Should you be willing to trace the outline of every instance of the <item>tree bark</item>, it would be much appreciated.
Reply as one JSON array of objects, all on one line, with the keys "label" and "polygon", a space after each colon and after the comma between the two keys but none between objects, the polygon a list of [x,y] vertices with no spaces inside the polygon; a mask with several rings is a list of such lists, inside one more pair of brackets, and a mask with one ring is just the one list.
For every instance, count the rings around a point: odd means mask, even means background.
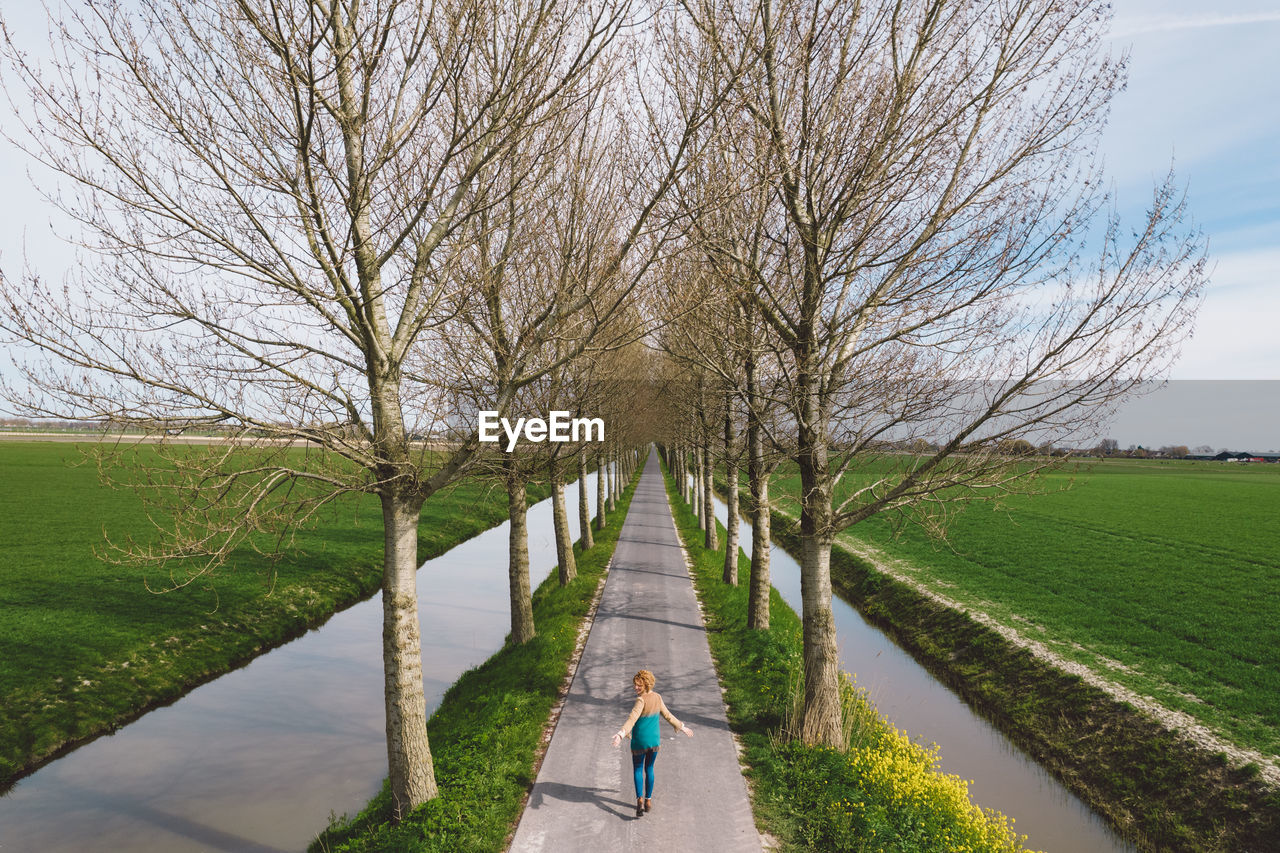
[{"label": "tree bark", "polygon": [[576,562],[566,506],[564,478],[560,459],[554,459],[550,465],[550,472],[553,495],[553,522],[558,564],[558,579],[561,586],[567,586],[576,576]]},{"label": "tree bark", "polygon": [[770,626],[771,554],[771,514],[768,491],[768,478],[752,475],[751,487],[752,495],[752,546],[747,623],[748,628],[759,630],[768,630]]},{"label": "tree bark", "polygon": [[726,529],[726,554],[722,579],[725,584],[738,585],[739,521],[739,503],[738,464],[735,452],[736,437],[733,426],[733,411],[730,397],[726,405],[724,427],[726,470],[726,500],[727,506]]},{"label": "tree bark", "polygon": [[[801,737],[805,743],[843,748],[839,692],[838,648],[831,604],[830,558],[832,539],[832,484],[828,466],[826,440],[819,425],[820,405],[816,393],[810,388],[803,399],[799,430],[798,455],[802,493],[801,531],[802,549],[801,575],[805,685]],[[801,376],[802,388],[808,377]]]},{"label": "tree bark", "polygon": [[511,638],[514,643],[525,644],[536,635],[532,608],[527,525],[527,489],[524,475],[516,469],[516,464],[512,455],[508,454],[504,460],[505,476],[509,506],[509,587]]},{"label": "tree bark", "polygon": [[604,455],[602,452],[597,454],[598,477],[597,482],[597,503],[596,530],[603,530],[607,524],[607,474]]},{"label": "tree bark", "polygon": [[820,538],[802,534],[802,599],[805,688],[801,736],[804,743],[844,748],[839,697],[838,647],[831,605],[830,561],[831,543]]},{"label": "tree bark", "polygon": [[410,811],[438,794],[426,727],[427,717],[421,665],[421,641],[416,582],[418,525],[421,504],[416,499],[384,494],[381,499],[384,523],[384,566],[382,586],[384,690],[389,777],[394,820],[398,821]]},{"label": "tree bark", "polygon": [[680,455],[681,485],[681,493],[685,501],[696,516],[696,503],[694,500],[692,486],[692,467],[690,461],[689,455],[691,451],[686,448],[682,448]]},{"label": "tree bark", "polygon": [[697,517],[700,529],[705,531],[705,516],[702,509],[702,457],[700,448],[695,447],[693,453],[694,458],[692,466],[692,482],[690,487],[691,497],[691,509]]},{"label": "tree bark", "polygon": [[705,529],[704,545],[707,549],[713,551],[718,549],[718,531],[717,522],[714,514],[713,467],[713,461],[710,446],[710,438],[702,450],[702,501],[705,518]]},{"label": "tree bark", "polygon": [[619,457],[615,452],[608,455],[609,461],[609,492],[608,509],[610,513],[616,511],[616,502],[618,494],[620,469],[621,466]]},{"label": "tree bark", "polygon": [[754,364],[749,358],[746,371],[747,409],[748,473],[752,518],[752,547],[748,602],[747,626],[752,629],[767,630],[770,624],[770,598],[771,578],[770,573],[771,517],[768,475],[764,462],[763,445],[763,430],[759,423],[755,385]]},{"label": "tree bark", "polygon": [[578,471],[580,541],[584,552],[592,548],[594,544],[591,526],[591,518],[587,477],[586,449],[579,451],[577,461]]},{"label": "tree bark", "polygon": [[673,471],[677,481],[678,491],[682,499],[685,497],[687,490],[684,477],[684,469],[681,449],[677,448],[672,454],[673,464]]},{"label": "tree bark", "polygon": [[677,482],[679,495],[687,502],[687,492],[686,477],[684,468],[683,449],[677,448],[673,453],[673,472]]}]

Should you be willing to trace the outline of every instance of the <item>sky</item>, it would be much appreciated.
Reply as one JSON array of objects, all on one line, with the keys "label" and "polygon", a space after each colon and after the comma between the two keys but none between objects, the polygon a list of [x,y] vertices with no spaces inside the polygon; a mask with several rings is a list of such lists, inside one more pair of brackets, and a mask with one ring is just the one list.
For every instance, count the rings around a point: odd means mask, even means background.
[{"label": "sky", "polygon": [[1114,101],[1111,118],[1101,144],[1122,211],[1140,211],[1150,188],[1171,166],[1188,194],[1192,217],[1208,238],[1212,277],[1191,340],[1185,344],[1167,387],[1125,406],[1108,432],[1122,447],[1182,444],[1256,451],[1280,449],[1280,377],[1280,49],[1280,0],[1240,0],[1210,4],[1197,0],[1115,0],[1111,49],[1129,52],[1129,85]]},{"label": "sky", "polygon": [[1171,374],[1175,379],[1280,379],[1280,150],[1280,0],[1240,0],[1210,4],[1183,0],[1116,0],[1111,42],[1114,50],[1130,52],[1129,85],[1114,101],[1112,116],[1101,146],[1123,210],[1140,210],[1144,194],[1173,165],[1178,179],[1187,189],[1192,215],[1208,238],[1212,276],[1193,336]]},{"label": "sky", "polygon": [[[1191,216],[1208,238],[1212,278],[1192,336],[1170,374],[1172,380],[1280,380],[1280,140],[1280,0],[1220,0],[1211,6],[1201,0],[1115,0],[1110,49],[1129,56],[1128,85],[1116,98],[1101,147],[1121,213],[1140,216],[1154,186],[1172,167],[1188,194]],[[1146,400],[1124,414],[1115,427],[1120,445],[1209,444],[1261,450],[1280,446],[1280,383],[1232,386],[1248,400],[1276,401],[1269,406],[1224,403],[1184,415],[1201,419],[1182,428],[1204,439],[1166,435],[1171,429],[1165,416],[1132,414],[1163,410]],[[0,269],[10,276],[21,272],[25,247],[33,265],[48,277],[66,261],[67,249],[51,238],[50,222],[56,215],[31,186],[24,157],[0,139],[0,185],[5,191],[0,211]],[[40,4],[17,0],[0,0],[5,17],[37,47],[44,31]]]}]

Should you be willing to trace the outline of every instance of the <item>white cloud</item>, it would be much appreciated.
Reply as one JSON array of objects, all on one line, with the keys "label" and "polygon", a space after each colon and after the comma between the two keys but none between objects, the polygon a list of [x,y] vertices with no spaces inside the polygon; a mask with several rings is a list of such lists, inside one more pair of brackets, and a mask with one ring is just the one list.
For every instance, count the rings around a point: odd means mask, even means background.
[{"label": "white cloud", "polygon": [[[1274,151],[1274,141],[1280,129],[1280,114],[1271,108],[1280,96],[1280,53],[1274,48],[1280,36],[1280,7],[1247,14],[1165,16],[1158,14],[1117,18],[1117,30],[1111,40],[1115,49],[1130,52],[1128,87],[1114,101],[1111,123],[1104,139],[1104,150],[1122,185],[1131,177],[1149,185],[1151,176],[1163,174],[1175,156],[1180,172],[1201,164],[1215,169],[1235,165],[1242,171],[1262,160],[1264,151]],[[1253,149],[1242,157],[1242,148]]]},{"label": "white cloud", "polygon": [[1280,22],[1280,10],[1250,13],[1183,16],[1117,16],[1113,25],[1111,35],[1113,39],[1123,39],[1142,34],[1181,30]]},{"label": "white cloud", "polygon": [[1255,250],[1235,252],[1214,257],[1210,286],[1196,322],[1194,337],[1184,345],[1181,359],[1171,373],[1177,379],[1280,379],[1280,289],[1280,245]]}]

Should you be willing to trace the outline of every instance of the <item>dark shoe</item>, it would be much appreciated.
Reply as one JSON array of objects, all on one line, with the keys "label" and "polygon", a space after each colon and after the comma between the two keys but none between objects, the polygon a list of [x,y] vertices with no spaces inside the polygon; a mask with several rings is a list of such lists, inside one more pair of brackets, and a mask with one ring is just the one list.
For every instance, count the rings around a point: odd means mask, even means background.
[{"label": "dark shoe", "polygon": [[651,799],[646,799],[644,803],[644,810],[647,814],[647,812],[651,811]]},{"label": "dark shoe", "polygon": [[642,801],[638,800],[636,807],[636,817],[641,817],[644,815],[645,811]]}]

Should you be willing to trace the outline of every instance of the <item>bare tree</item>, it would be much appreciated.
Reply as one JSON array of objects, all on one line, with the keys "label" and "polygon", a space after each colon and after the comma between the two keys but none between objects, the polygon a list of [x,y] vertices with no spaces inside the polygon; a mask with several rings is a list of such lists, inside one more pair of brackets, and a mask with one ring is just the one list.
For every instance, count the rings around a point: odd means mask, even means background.
[{"label": "bare tree", "polygon": [[[754,337],[745,349],[743,372],[744,377],[743,396],[747,419],[746,437],[747,449],[748,483],[751,501],[752,531],[751,575],[749,584],[747,626],[758,630],[768,630],[770,625],[772,517],[769,490],[769,481],[777,462],[777,454],[766,454],[767,419],[759,390],[759,369]],[[750,312],[747,312],[748,322],[744,327],[747,334],[751,334]]]},{"label": "bare tree", "polygon": [[[476,409],[486,405],[496,387],[509,383],[521,389],[514,401],[515,414],[537,417],[553,410],[568,388],[560,378],[575,360],[619,346],[637,333],[618,321],[640,276],[630,264],[632,253],[652,251],[656,241],[637,239],[637,233],[653,206],[633,205],[636,170],[624,160],[631,152],[608,97],[617,70],[600,61],[591,75],[576,88],[577,99],[530,131],[491,166],[494,179],[481,185],[490,197],[471,223],[454,275],[475,285],[456,288],[460,298],[452,313],[458,328],[446,358],[458,364],[457,373],[489,378],[471,387]],[[495,467],[508,493],[510,532],[509,585],[513,642],[525,644],[535,636],[526,525],[527,483],[547,467],[549,456],[558,467],[559,449],[545,435],[546,443],[502,447]],[[567,542],[567,524],[560,524],[557,542],[566,576],[571,572],[572,547]],[[559,522],[563,522],[563,483],[559,484]]]},{"label": "bare tree", "polygon": [[[685,3],[711,48],[730,58],[748,48],[755,61],[721,122],[739,161],[769,193],[759,213],[763,240],[759,254],[734,235],[723,235],[717,250],[747,273],[739,299],[769,328],[776,374],[763,394],[778,401],[800,477],[805,682],[802,736],[808,742],[840,743],[837,648],[831,613],[830,548],[837,532],[881,512],[899,512],[936,525],[947,501],[1010,489],[1025,470],[993,450],[1006,438],[1065,436],[1167,365],[1193,314],[1204,277],[1200,241],[1180,225],[1184,207],[1170,184],[1159,188],[1132,241],[1108,208],[1091,156],[1110,98],[1122,82],[1122,65],[1099,54],[1107,10],[1093,0],[923,0],[913,3],[846,0],[726,2]],[[915,437],[930,440],[938,449],[920,458],[886,452]]]},{"label": "bare tree", "polygon": [[[577,576],[576,558],[566,503],[565,483],[567,462],[575,457],[581,448],[577,445],[553,444],[548,447],[547,460],[548,477],[552,492],[553,526],[557,552],[558,581],[561,587],[569,585]],[[550,376],[550,410],[573,411],[574,407],[565,396],[560,372]],[[584,550],[586,546],[586,531],[582,534]]]},{"label": "bare tree", "polygon": [[[727,546],[724,581],[736,583],[739,497],[737,472],[740,452],[746,456],[753,532],[748,625],[762,630],[769,627],[771,520],[768,480],[778,461],[769,424],[780,402],[762,395],[762,377],[770,375],[768,331],[742,293],[752,288],[763,264],[770,186],[753,170],[740,168],[742,136],[759,128],[735,128],[733,133],[721,132],[727,120],[715,118],[703,129],[707,137],[677,195],[689,222],[689,254],[698,270],[680,270],[669,276],[662,312],[670,324],[663,333],[665,348],[677,361],[691,363],[706,371],[724,388],[724,460],[727,476]],[[745,443],[737,444],[741,430],[733,413],[740,405],[745,418]]]}]

